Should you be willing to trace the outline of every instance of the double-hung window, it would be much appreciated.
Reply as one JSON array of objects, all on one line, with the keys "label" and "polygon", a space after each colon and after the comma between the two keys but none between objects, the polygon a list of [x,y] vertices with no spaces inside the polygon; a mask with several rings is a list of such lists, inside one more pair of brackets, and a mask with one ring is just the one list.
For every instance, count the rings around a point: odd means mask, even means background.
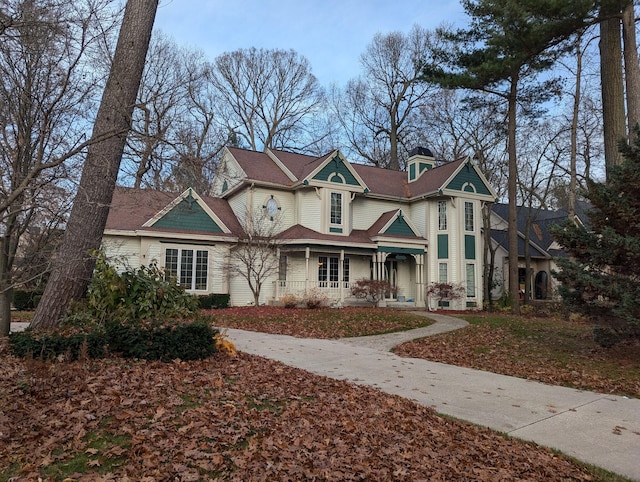
[{"label": "double-hung window", "polygon": [[474,231],[474,206],[473,202],[465,202],[465,213],[464,211],[465,219],[465,231]]},{"label": "double-hung window", "polygon": [[447,230],[447,201],[438,201],[437,205],[438,209],[438,230]]},{"label": "double-hung window", "polygon": [[331,192],[330,199],[330,225],[342,225],[343,219],[343,198],[342,193],[335,192]]},{"label": "double-hung window", "polygon": [[208,255],[208,250],[188,248],[167,248],[165,254],[165,272],[166,276],[174,279],[183,287],[187,290],[207,291],[208,269],[209,262]]},{"label": "double-hung window", "polygon": [[448,283],[448,264],[445,262],[440,262],[439,264],[439,268],[438,279],[439,283]]}]

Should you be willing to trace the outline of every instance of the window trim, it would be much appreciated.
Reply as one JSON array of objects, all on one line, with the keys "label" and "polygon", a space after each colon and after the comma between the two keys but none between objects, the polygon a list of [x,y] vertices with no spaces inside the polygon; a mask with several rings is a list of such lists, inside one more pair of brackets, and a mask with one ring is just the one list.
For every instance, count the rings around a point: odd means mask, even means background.
[{"label": "window trim", "polygon": [[[344,196],[342,192],[335,191],[331,191],[329,198],[329,222],[330,226],[342,227],[344,223]],[[339,204],[334,202],[334,196],[339,200]],[[339,212],[334,212],[334,206],[338,210],[339,208]],[[337,221],[333,219],[337,217]]]},{"label": "window trim", "polygon": [[349,258],[345,257],[342,261],[342,270],[340,270],[340,256],[331,256],[323,255],[318,257],[318,267],[317,280],[319,288],[339,288],[341,281],[344,287],[348,288],[349,284],[350,270],[350,265]]},{"label": "window trim", "polygon": [[[164,264],[165,276],[173,276],[176,280],[177,284],[184,287],[187,292],[209,292],[209,280],[211,261],[210,250],[202,246],[192,245],[187,246],[166,246],[164,249]],[[183,264],[188,259],[184,256],[190,252],[191,257],[190,262],[190,285],[183,284]],[[175,258],[175,262],[168,263],[168,258],[170,252]],[[200,284],[204,280],[204,287]]]},{"label": "window trim", "polygon": [[443,200],[437,202],[438,220],[438,231],[445,231],[448,229],[447,210],[447,201],[441,201]]},{"label": "window trim", "polygon": [[477,283],[476,278],[476,267],[475,263],[466,263],[466,294],[467,298],[476,298]]},{"label": "window trim", "polygon": [[465,201],[464,218],[465,227],[465,231],[475,231],[475,214],[474,203],[470,201]]},{"label": "window trim", "polygon": [[[441,283],[448,283],[448,263],[446,262],[439,262],[438,265],[438,282]],[[444,273],[444,278],[443,276]]]}]

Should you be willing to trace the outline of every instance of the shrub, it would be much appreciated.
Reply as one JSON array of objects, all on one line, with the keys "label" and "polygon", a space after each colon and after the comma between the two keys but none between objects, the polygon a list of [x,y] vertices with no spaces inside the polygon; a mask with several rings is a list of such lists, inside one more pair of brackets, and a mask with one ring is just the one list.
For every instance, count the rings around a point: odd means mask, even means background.
[{"label": "shrub", "polygon": [[192,321],[178,321],[161,323],[157,321],[135,322],[109,321],[102,327],[96,323],[82,332],[73,330],[38,333],[29,330],[10,334],[9,341],[13,354],[22,357],[28,356],[46,360],[55,360],[61,357],[68,360],[75,360],[86,356],[90,358],[104,358],[108,353],[120,355],[125,358],[134,358],[167,361],[178,358],[184,360],[204,359],[212,355],[216,350],[216,336],[218,331],[205,320]]},{"label": "shrub", "polygon": [[215,336],[219,331],[203,320],[198,320],[190,322],[161,323],[157,321],[149,321],[144,323],[108,322],[105,327],[108,344],[110,352],[129,358],[168,361],[175,359],[190,360],[203,359],[212,355],[216,350]]},{"label": "shrub", "polygon": [[68,360],[76,360],[86,356],[90,358],[103,358],[106,354],[106,342],[103,333],[97,330],[86,333],[67,333],[51,332],[39,333],[28,330],[23,332],[11,333],[9,339],[12,353],[19,357],[31,357],[46,360],[54,360],[63,357]]},{"label": "shrub", "polygon": [[198,296],[198,304],[200,309],[221,309],[229,307],[230,298],[230,294],[208,294]]},{"label": "shrub", "polygon": [[358,299],[364,299],[371,303],[374,306],[378,306],[379,302],[385,297],[386,292],[394,293],[398,290],[385,280],[376,280],[363,278],[355,281],[351,288],[351,294]]},{"label": "shrub", "polygon": [[296,308],[300,301],[297,295],[291,293],[283,296],[282,296],[280,300],[284,307],[289,309],[294,308]]},{"label": "shrub", "polygon": [[112,319],[131,320],[182,318],[193,315],[198,307],[198,301],[196,297],[188,293],[174,281],[165,279],[162,271],[154,264],[119,273],[113,266],[108,263],[103,255],[98,255],[94,272],[85,301],[75,306],[70,316],[74,317],[79,313],[81,317],[88,316],[96,321],[101,322]]},{"label": "shrub", "polygon": [[427,292],[427,296],[431,296],[437,300],[439,306],[449,306],[451,301],[454,301],[463,298],[466,294],[466,289],[463,285],[448,283],[433,282],[428,285]]},{"label": "shrub", "polygon": [[320,307],[328,301],[328,296],[322,291],[318,288],[313,288],[305,293],[303,297],[302,302],[310,309],[314,309]]},{"label": "shrub", "polygon": [[32,310],[36,308],[38,303],[41,296],[39,292],[30,290],[14,290],[13,292],[12,301],[14,308],[19,311]]},{"label": "shrub", "polygon": [[215,352],[215,337],[217,330],[204,320],[192,322],[186,318],[197,311],[198,299],[187,293],[173,281],[164,279],[160,270],[154,265],[120,273],[106,262],[104,256],[98,255],[96,268],[85,300],[75,306],[63,320],[57,332],[50,333],[26,332],[9,336],[13,352],[19,356],[30,355],[47,359],[57,358],[62,355],[72,359],[79,358],[84,351],[89,357],[102,357],[107,351],[129,357],[167,361],[176,358],[187,360],[206,358]]}]

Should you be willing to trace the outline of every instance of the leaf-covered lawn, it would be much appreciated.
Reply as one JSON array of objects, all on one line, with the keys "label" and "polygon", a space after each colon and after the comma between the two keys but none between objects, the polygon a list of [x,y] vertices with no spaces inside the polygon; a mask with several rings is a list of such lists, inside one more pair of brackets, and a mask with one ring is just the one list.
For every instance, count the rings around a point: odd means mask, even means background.
[{"label": "leaf-covered lawn", "polygon": [[463,329],[409,342],[393,349],[398,355],[419,358],[478,369],[540,381],[546,383],[640,398],[640,343],[636,341],[604,348],[594,342],[591,325],[554,318],[530,318],[489,314],[461,316],[472,324]]},{"label": "leaf-covered lawn", "polygon": [[217,327],[234,328],[267,333],[288,335],[303,338],[336,338],[362,336],[386,333],[411,329],[430,325],[433,321],[425,317],[407,312],[378,308],[350,307],[339,309],[324,308],[320,309],[292,309],[264,306],[266,307],[240,307],[217,310],[210,310],[205,312]]},{"label": "leaf-covered lawn", "polygon": [[433,410],[374,389],[325,378],[258,357],[241,354],[235,359],[218,355],[205,361],[164,363],[115,359],[55,364],[20,360],[8,355],[6,345],[0,349],[0,363],[0,480],[32,481],[36,480],[121,481],[170,481],[223,480],[245,481],[362,480],[389,481],[516,480],[539,481],[566,480],[601,480],[599,475],[552,451],[515,440],[508,439],[486,429],[438,416]]}]

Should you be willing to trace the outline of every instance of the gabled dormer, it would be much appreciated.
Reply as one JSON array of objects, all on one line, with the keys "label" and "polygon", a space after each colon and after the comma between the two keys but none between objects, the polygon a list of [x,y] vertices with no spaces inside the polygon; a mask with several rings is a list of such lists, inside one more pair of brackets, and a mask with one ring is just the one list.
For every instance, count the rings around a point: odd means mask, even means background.
[{"label": "gabled dormer", "polygon": [[420,147],[415,147],[409,154],[409,158],[407,162],[408,182],[410,183],[415,181],[426,171],[433,169],[435,166],[435,159],[432,153],[428,148]]},{"label": "gabled dormer", "polygon": [[303,184],[319,187],[335,187],[335,185],[341,185],[341,189],[352,192],[368,192],[369,190],[366,184],[356,171],[340,152],[341,151],[337,150],[326,158],[326,160],[319,165],[304,178]]}]

